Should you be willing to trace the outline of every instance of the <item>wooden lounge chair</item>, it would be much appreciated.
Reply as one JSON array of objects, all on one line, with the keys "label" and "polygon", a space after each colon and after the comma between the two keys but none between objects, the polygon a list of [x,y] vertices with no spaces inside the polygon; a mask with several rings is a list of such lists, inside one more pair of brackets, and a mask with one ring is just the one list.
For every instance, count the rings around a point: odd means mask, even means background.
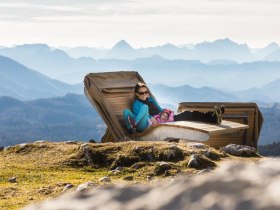
[{"label": "wooden lounge chair", "polygon": [[[241,123],[223,120],[222,125],[216,125],[207,123],[187,121],[181,122],[174,122],[156,125],[149,128],[143,132],[132,135],[129,134],[125,128],[123,116],[123,110],[127,108],[131,109],[134,98],[135,97],[134,90],[135,85],[139,82],[145,82],[137,72],[131,71],[121,71],[119,72],[91,73],[85,76],[84,83],[85,87],[84,90],[86,95],[103,119],[107,126],[106,132],[102,139],[102,142],[114,141],[137,140],[164,140],[168,138],[178,138],[192,141],[205,142],[209,141],[212,136],[217,136],[232,133],[240,133],[244,134],[249,126]],[[183,110],[185,104],[181,104],[180,106]]]}]

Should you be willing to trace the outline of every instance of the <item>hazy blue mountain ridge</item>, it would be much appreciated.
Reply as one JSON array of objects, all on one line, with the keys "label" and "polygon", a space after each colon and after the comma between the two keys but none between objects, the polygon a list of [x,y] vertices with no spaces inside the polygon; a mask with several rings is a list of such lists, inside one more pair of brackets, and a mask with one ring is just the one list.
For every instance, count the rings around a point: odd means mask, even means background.
[{"label": "hazy blue mountain ridge", "polygon": [[194,88],[190,86],[186,85],[178,87],[169,87],[165,85],[158,84],[158,85],[153,84],[149,84],[149,87],[154,95],[156,96],[157,100],[161,102],[162,103],[168,103],[172,104],[176,106],[181,102],[213,102],[226,101],[230,102],[240,100],[235,96],[212,88],[206,87],[198,88]]},{"label": "hazy blue mountain ridge", "polygon": [[[132,47],[124,40],[122,40],[117,43],[110,49],[87,48],[83,48],[84,52],[81,48],[71,48],[65,49],[67,53],[75,58],[83,56],[90,56],[96,59],[107,58],[136,59],[134,58],[148,57],[156,55],[162,56],[164,58],[168,59],[172,59],[199,60],[203,62],[210,62],[214,60],[231,60],[237,62],[251,62],[261,60],[265,60],[266,56],[275,51],[280,49],[279,45],[276,43],[271,43],[264,48],[256,49],[251,49],[245,44],[239,44],[227,38],[223,39],[219,39],[212,42],[204,42],[196,44],[184,44],[177,46],[170,43],[162,45],[150,47],[136,49]],[[270,60],[275,61],[280,60],[279,56],[276,60]],[[133,54],[131,55],[128,54],[129,50]],[[127,56],[125,58],[124,52]],[[115,53],[111,53],[112,50]],[[92,54],[89,53],[91,50]],[[117,57],[113,56],[116,55]]]},{"label": "hazy blue mountain ridge", "polygon": [[23,100],[41,98],[46,97],[61,96],[67,93],[81,93],[81,90],[79,86],[70,85],[56,80],[51,79],[44,75],[36,71],[29,69],[17,62],[6,57],[0,56],[0,96],[2,95],[9,96]]},{"label": "hazy blue mountain ridge", "polygon": [[[279,50],[279,45],[276,43],[271,43],[269,44],[265,47],[261,49],[259,49],[255,52],[254,53],[254,57],[259,60],[266,60],[267,55],[268,56],[275,51]],[[279,61],[279,58],[278,59]]]},{"label": "hazy blue mountain ridge", "polygon": [[34,101],[21,101],[8,97],[0,97],[0,146],[4,146],[26,142],[31,142],[37,140],[63,141],[66,140],[81,140],[85,141],[92,138],[99,141],[105,130],[105,126],[103,122],[84,95],[69,94],[63,97],[33,100]]},{"label": "hazy blue mountain ridge", "polygon": [[73,72],[79,71],[80,69],[87,70],[89,66],[92,66],[94,62],[94,58],[84,58],[74,59],[62,50],[58,49],[51,49],[48,45],[42,44],[27,44],[25,45],[20,45],[13,48],[8,48],[0,49],[0,55],[5,56],[17,61],[25,66],[29,68],[34,69],[50,77],[55,79],[63,74]]},{"label": "hazy blue mountain ridge", "polygon": [[[157,51],[156,48],[147,48],[133,49],[127,42],[123,41],[117,43],[113,49],[115,54],[126,59],[95,59],[88,57],[82,57],[78,59],[73,59],[61,50],[54,50],[45,45],[24,45],[13,48],[8,48],[0,49],[0,54],[6,54],[21,63],[52,78],[55,78],[68,83],[78,83],[82,82],[85,75],[90,72],[114,71],[123,70],[132,70],[139,71],[148,83],[155,83],[155,79],[158,83],[167,84],[173,86],[188,84],[195,87],[201,87],[206,86],[236,90],[242,90],[254,87],[260,87],[280,77],[279,72],[280,66],[280,62],[258,61],[243,63],[239,63],[229,59],[231,55],[245,57],[245,54],[250,53],[247,46],[237,44],[228,39],[215,41],[211,43],[204,43],[196,45],[193,50],[186,48],[180,48],[170,44],[160,46]],[[173,58],[181,56],[176,54],[176,50],[189,55],[195,52],[211,56],[220,55],[209,63],[204,63],[192,56],[191,60]],[[136,51],[142,53],[152,49],[153,53],[149,54],[150,57],[144,57],[133,59]],[[152,55],[155,53],[159,54],[160,50],[164,54],[168,53],[173,56],[171,60],[163,57],[166,55]],[[278,46],[276,44],[269,47],[277,50]],[[127,53],[122,55],[123,50]],[[244,51],[242,53],[237,51]]]},{"label": "hazy blue mountain ridge", "polygon": [[[261,103],[266,103],[279,102],[280,98],[279,94],[280,90],[280,78],[259,87],[255,87],[240,91],[231,91],[226,88],[230,85],[240,85],[249,81],[254,82],[257,86],[257,77],[260,73],[264,75],[262,79],[268,76],[267,80],[270,81],[272,77],[278,75],[278,62],[258,62],[255,67],[253,63],[247,63],[242,66],[245,70],[234,70],[234,66],[240,66],[240,64],[234,64],[223,67],[219,65],[207,65],[197,61],[175,60],[167,60],[159,56],[155,56],[148,58],[140,58],[129,62],[130,64],[135,63],[131,69],[144,69],[143,71],[139,71],[143,78],[150,84],[154,84],[151,81],[163,84],[155,89],[160,96],[166,95],[170,99],[162,98],[163,103],[176,103],[184,101],[257,101]],[[0,56],[0,96],[10,96],[22,100],[27,100],[48,97],[63,96],[68,93],[74,93],[83,94],[83,84],[81,79],[80,83],[73,85],[66,84],[56,80],[51,79],[35,71],[31,70],[20,64],[6,57]],[[108,70],[111,64],[105,60],[100,60],[100,66],[105,65]],[[270,75],[266,74],[266,65],[270,66]],[[213,84],[210,86],[199,87],[209,83]],[[125,61],[121,64],[125,66],[129,63]],[[120,60],[110,60],[114,63]],[[152,70],[154,69],[160,69],[160,71]],[[180,68],[185,66],[185,70]],[[194,84],[200,88],[192,86]],[[190,84],[188,85],[180,85],[182,84]],[[155,85],[152,87],[158,87]]]}]

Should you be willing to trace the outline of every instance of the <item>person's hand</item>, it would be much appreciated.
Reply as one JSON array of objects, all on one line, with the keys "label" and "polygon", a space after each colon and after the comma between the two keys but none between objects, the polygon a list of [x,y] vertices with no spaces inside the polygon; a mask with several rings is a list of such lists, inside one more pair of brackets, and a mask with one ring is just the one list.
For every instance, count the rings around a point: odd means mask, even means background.
[{"label": "person's hand", "polygon": [[157,124],[157,120],[156,119],[152,117],[151,119],[150,117],[150,119],[152,123],[152,125],[156,125]]}]

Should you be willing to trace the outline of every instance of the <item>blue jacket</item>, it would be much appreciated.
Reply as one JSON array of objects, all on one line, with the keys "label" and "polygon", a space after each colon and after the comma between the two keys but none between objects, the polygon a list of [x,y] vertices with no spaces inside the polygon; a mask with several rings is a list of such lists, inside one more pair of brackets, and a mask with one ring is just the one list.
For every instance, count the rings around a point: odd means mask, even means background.
[{"label": "blue jacket", "polygon": [[[132,109],[133,113],[136,115],[138,115],[142,106],[144,105],[146,105],[138,100],[136,100],[133,102]],[[161,113],[163,110],[159,105],[155,99],[151,96],[148,99],[148,101],[153,102],[159,110]],[[153,116],[149,115],[149,119],[150,118]]]}]

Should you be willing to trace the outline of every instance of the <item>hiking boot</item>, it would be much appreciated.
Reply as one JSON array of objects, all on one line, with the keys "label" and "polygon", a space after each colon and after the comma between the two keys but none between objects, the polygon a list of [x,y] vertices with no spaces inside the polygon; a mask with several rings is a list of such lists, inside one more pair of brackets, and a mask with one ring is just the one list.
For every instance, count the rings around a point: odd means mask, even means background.
[{"label": "hiking boot", "polygon": [[136,128],[137,123],[136,122],[132,117],[131,119],[128,115],[128,122],[131,128]]},{"label": "hiking boot", "polygon": [[222,122],[222,111],[220,107],[216,106],[214,106],[214,117],[216,118],[216,122],[219,126]]},{"label": "hiking boot", "polygon": [[128,129],[128,132],[131,134],[135,134],[136,132],[136,128],[132,128],[132,127]]},{"label": "hiking boot", "polygon": [[136,121],[132,118],[131,118],[128,116],[127,118],[130,128],[128,128],[128,132],[131,134],[135,134],[136,132]]}]

